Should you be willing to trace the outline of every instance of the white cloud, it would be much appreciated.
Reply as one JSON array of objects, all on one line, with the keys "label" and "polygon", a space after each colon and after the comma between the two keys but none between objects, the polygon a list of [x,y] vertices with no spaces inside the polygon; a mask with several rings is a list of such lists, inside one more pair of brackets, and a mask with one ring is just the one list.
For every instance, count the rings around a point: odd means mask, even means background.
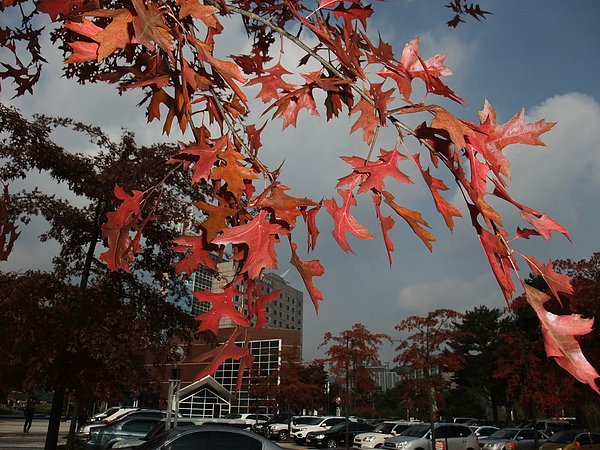
[{"label": "white cloud", "polygon": [[486,305],[500,308],[504,306],[499,289],[490,276],[484,274],[472,279],[464,280],[456,278],[447,278],[426,283],[413,284],[401,289],[398,294],[397,303],[402,319],[412,315],[423,315],[440,308],[448,308],[463,312],[479,305]]}]

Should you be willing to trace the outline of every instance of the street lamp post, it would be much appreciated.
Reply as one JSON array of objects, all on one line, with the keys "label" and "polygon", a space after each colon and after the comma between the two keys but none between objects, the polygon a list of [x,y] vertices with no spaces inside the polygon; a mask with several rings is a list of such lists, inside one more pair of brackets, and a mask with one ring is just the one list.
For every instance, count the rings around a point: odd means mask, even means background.
[{"label": "street lamp post", "polygon": [[[177,427],[179,408],[179,403],[181,383],[180,376],[181,369],[176,368],[178,364],[184,361],[185,357],[185,351],[179,345],[175,350],[173,356],[173,362],[174,366],[171,371],[171,375],[169,382],[167,413],[166,417],[165,430],[169,430],[171,427],[171,420],[173,420],[173,427]],[[173,417],[173,412],[175,413]]]}]

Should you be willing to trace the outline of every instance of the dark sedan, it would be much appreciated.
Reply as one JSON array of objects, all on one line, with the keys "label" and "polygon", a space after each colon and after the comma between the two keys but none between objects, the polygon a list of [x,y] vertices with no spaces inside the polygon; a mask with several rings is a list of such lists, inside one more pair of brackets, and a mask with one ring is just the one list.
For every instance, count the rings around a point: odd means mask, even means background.
[{"label": "dark sedan", "polygon": [[348,433],[346,433],[346,422],[342,422],[334,425],[327,430],[310,432],[307,434],[305,444],[316,447],[324,447],[333,448],[347,445],[345,441],[346,437],[346,434],[348,434],[348,441],[350,446],[352,445],[354,438],[357,434],[372,431],[375,426],[362,422],[349,422]]},{"label": "dark sedan", "polygon": [[282,448],[270,440],[257,434],[236,428],[206,425],[200,426],[185,426],[175,428],[158,435],[136,448],[138,450],[157,450],[161,449],[186,450],[282,450]]}]

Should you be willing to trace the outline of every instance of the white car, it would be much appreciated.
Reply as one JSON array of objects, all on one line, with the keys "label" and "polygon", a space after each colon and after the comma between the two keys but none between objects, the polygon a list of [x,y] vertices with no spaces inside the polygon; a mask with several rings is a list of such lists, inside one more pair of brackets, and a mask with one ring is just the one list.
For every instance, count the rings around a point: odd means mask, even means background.
[{"label": "white car", "polygon": [[[302,445],[304,444],[308,433],[314,431],[323,431],[328,429],[333,425],[345,421],[346,417],[334,416],[301,416],[296,418],[291,428],[290,436],[297,444]],[[355,421],[356,419],[353,418],[349,420]]]},{"label": "white car", "polygon": [[262,423],[267,422],[270,418],[270,416],[262,414],[246,413],[243,414],[239,413],[232,413],[225,416],[224,418],[227,419],[243,420],[250,426],[258,423]]},{"label": "white car", "polygon": [[386,439],[399,434],[409,427],[420,422],[402,421],[385,421],[380,424],[372,431],[358,434],[354,437],[353,447],[372,449],[381,447]]}]

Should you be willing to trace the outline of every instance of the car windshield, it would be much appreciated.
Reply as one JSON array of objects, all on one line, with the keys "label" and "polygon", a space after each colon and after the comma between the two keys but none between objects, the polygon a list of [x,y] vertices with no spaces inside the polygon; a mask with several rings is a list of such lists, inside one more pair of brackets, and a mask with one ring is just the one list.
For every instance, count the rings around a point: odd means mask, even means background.
[{"label": "car windshield", "polygon": [[242,417],[241,414],[232,413],[227,415],[223,418],[230,419],[240,419]]},{"label": "car windshield", "polygon": [[337,423],[331,426],[329,430],[333,432],[339,431],[345,428],[345,422],[339,422],[341,423]]},{"label": "car windshield", "polygon": [[414,426],[410,427],[403,431],[400,435],[402,436],[419,437],[419,438],[423,437],[427,434],[430,429],[431,428],[427,425],[423,425],[419,426]]},{"label": "car windshield", "polygon": [[383,423],[379,425],[375,429],[374,431],[380,433],[390,434],[396,424],[392,423]]},{"label": "car windshield", "polygon": [[489,438],[492,439],[513,439],[520,430],[516,429],[501,429],[491,434]]},{"label": "car windshield", "polygon": [[559,431],[554,434],[549,438],[548,442],[559,443],[563,443],[565,444],[574,442],[575,438],[578,433],[577,431],[567,430]]},{"label": "car windshield", "polygon": [[301,417],[297,419],[296,419],[295,423],[298,425],[317,425],[322,422],[323,419],[319,417]]}]

